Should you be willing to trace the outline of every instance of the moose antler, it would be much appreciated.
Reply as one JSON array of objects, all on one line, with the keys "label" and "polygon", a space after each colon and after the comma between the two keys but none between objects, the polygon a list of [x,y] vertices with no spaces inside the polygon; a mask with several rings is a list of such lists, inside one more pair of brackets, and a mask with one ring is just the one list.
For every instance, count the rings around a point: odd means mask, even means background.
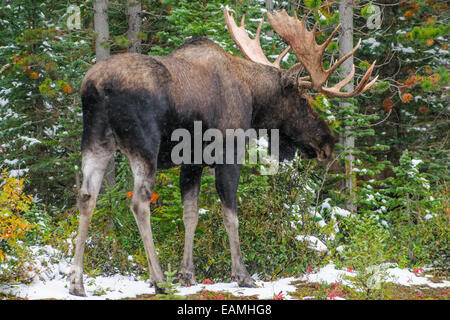
[{"label": "moose antler", "polygon": [[357,50],[361,42],[361,38],[355,47],[327,70],[324,70],[322,66],[323,53],[340,27],[340,25],[337,26],[325,42],[318,46],[315,40],[315,33],[317,26],[317,22],[314,26],[312,31],[308,31],[305,25],[305,17],[300,21],[295,14],[292,18],[287,13],[284,9],[280,12],[277,12],[272,15],[268,12],[269,21],[273,28],[292,48],[296,56],[306,69],[310,76],[299,78],[299,86],[310,89],[323,92],[331,96],[346,98],[361,94],[371,87],[376,81],[378,76],[368,83],[375,64],[374,61],[363,77],[360,82],[352,92],[340,92],[340,89],[350,82],[354,75],[354,64],[352,70],[347,77],[331,88],[325,87],[323,85],[334,71]]},{"label": "moose antler", "polygon": [[232,15],[229,14],[227,9],[224,6],[223,11],[228,30],[230,34],[234,41],[246,58],[252,61],[271,66],[275,67],[280,69],[280,63],[283,57],[287,54],[290,49],[289,45],[276,59],[273,63],[269,61],[262,50],[259,38],[264,19],[263,17],[259,25],[254,40],[249,37],[245,28],[245,15],[242,16],[241,22],[241,26],[238,27]]}]

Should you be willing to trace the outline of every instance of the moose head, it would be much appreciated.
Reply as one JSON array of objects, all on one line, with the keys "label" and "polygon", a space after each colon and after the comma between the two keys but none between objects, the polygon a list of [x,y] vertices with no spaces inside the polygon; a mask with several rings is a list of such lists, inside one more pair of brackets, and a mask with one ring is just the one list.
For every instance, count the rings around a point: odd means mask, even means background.
[{"label": "moose head", "polygon": [[[318,45],[315,39],[317,23],[313,27],[312,31],[308,31],[305,25],[305,16],[300,21],[296,15],[292,17],[287,14],[286,10],[272,14],[268,12],[268,20],[277,34],[288,43],[286,49],[271,63],[265,55],[260,44],[260,34],[264,21],[263,17],[260,22],[254,40],[249,37],[245,28],[245,15],[242,16],[241,26],[237,26],[233,16],[223,7],[223,12],[228,29],[233,40],[247,59],[260,64],[271,66],[279,70],[283,97],[280,101],[288,105],[278,110],[285,110],[285,118],[284,136],[305,153],[307,157],[312,158],[316,157],[320,160],[324,160],[330,157],[334,147],[334,137],[329,127],[311,106],[308,100],[309,96],[303,92],[308,89],[323,93],[330,97],[348,98],[361,94],[371,87],[376,81],[378,76],[369,82],[370,77],[375,66],[375,62],[370,66],[355,89],[351,92],[341,92],[340,90],[353,79],[355,71],[354,64],[348,76],[331,88],[323,86],[333,72],[358,49],[361,41],[348,53],[331,66],[328,70],[323,70],[323,54],[340,27],[340,23],[323,44]],[[284,56],[289,52],[291,48],[300,62],[287,70],[280,69],[280,63]],[[305,68],[309,75],[300,77]],[[291,157],[295,148],[290,147]]]}]

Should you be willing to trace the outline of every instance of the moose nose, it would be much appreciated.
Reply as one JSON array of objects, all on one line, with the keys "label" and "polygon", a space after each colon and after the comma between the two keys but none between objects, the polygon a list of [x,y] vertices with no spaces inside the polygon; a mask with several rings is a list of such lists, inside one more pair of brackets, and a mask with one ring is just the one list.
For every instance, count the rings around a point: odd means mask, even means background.
[{"label": "moose nose", "polygon": [[317,152],[317,157],[319,161],[324,161],[330,158],[331,157],[332,149],[328,144],[323,147]]},{"label": "moose nose", "polygon": [[323,150],[319,150],[321,151],[317,152],[317,159],[320,161],[325,161],[328,157],[324,151]]}]

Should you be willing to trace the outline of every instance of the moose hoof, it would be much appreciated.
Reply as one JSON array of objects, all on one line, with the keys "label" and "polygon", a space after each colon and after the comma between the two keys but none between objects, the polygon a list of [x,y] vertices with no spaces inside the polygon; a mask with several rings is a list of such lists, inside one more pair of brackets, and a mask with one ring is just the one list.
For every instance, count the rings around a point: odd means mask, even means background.
[{"label": "moose hoof", "polygon": [[248,277],[243,278],[239,279],[238,278],[238,283],[239,287],[256,288],[257,288],[257,286],[255,282],[252,278]]},{"label": "moose hoof", "polygon": [[181,273],[178,275],[181,286],[182,285],[186,287],[192,286],[197,284],[194,274],[191,272],[184,272],[186,273]]},{"label": "moose hoof", "polygon": [[70,294],[73,295],[78,296],[85,297],[86,295],[83,284],[77,284],[71,283],[69,291]]},{"label": "moose hoof", "polygon": [[73,269],[70,275],[70,284],[69,293],[72,295],[85,297],[86,295],[83,283],[83,279],[82,274],[78,274]]}]

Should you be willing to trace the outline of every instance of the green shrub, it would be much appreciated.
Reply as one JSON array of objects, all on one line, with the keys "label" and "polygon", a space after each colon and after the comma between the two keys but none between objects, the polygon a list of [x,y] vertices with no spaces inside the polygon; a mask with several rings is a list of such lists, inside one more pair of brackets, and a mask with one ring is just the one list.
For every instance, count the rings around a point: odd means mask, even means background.
[{"label": "green shrub", "polygon": [[341,253],[343,258],[343,265],[352,268],[357,275],[347,278],[352,282],[361,298],[367,299],[382,298],[384,282],[387,278],[386,267],[384,264],[389,260],[390,249],[388,245],[389,234],[374,218],[367,215],[356,215],[347,219],[346,224],[348,231],[347,243]]},{"label": "green shrub", "polygon": [[391,246],[396,249],[398,260],[412,266],[420,262],[441,268],[445,268],[450,263],[448,254],[450,229],[449,218],[447,212],[448,196],[443,192],[437,193],[431,188],[430,179],[427,174],[420,172],[420,167],[424,161],[412,158],[410,152],[406,151],[401,156],[399,165],[393,168],[395,176],[387,179],[387,186],[380,191],[387,210],[386,220],[390,231]]}]

